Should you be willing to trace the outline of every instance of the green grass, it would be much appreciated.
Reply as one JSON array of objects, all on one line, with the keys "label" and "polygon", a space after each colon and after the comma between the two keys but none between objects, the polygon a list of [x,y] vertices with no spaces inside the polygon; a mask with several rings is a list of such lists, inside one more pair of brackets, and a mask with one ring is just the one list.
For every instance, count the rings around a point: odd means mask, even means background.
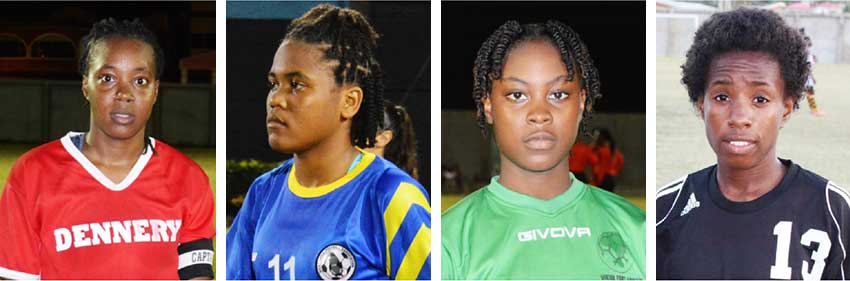
[{"label": "green grass", "polygon": [[13,145],[5,144],[0,146],[0,193],[3,189],[5,187],[5,183],[9,173],[16,159],[24,153],[36,145],[25,145],[15,144]]}]

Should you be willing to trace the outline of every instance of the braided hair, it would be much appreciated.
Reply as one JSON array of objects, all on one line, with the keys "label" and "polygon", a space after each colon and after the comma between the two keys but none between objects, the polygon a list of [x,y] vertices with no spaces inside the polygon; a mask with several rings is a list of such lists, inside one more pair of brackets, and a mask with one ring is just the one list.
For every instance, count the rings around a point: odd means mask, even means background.
[{"label": "braided hair", "polygon": [[[149,45],[153,50],[155,66],[155,78],[159,80],[163,72],[165,61],[164,53],[157,40],[153,32],[146,28],[141,20],[137,18],[130,20],[117,20],[113,18],[107,18],[94,23],[88,34],[83,37],[81,47],[82,47],[81,54],[79,61],[79,71],[82,76],[87,76],[89,69],[91,51],[95,45],[109,39],[116,38],[123,38],[139,40]],[[146,153],[149,147],[154,154],[156,152],[149,136],[145,132],[144,141],[144,147],[142,153]]]},{"label": "braided hair", "polygon": [[400,105],[395,105],[387,101],[384,108],[384,123],[380,131],[391,130],[393,134],[392,140],[386,145],[384,153],[384,158],[397,165],[415,179],[419,178],[418,170],[417,145],[412,120],[404,107]]},{"label": "braided hair", "polygon": [[487,136],[488,130],[482,99],[488,97],[492,89],[492,82],[501,78],[504,65],[510,52],[523,43],[536,40],[543,40],[551,44],[559,51],[562,62],[566,65],[568,80],[579,79],[582,89],[586,91],[585,107],[580,127],[581,132],[588,134],[586,127],[588,121],[591,117],[592,108],[595,100],[601,97],[598,72],[586,47],[576,32],[568,26],[558,21],[550,20],[544,24],[536,23],[520,25],[517,21],[508,21],[497,29],[482,45],[477,54],[473,69],[473,98],[477,108],[477,116],[478,124],[483,133]]},{"label": "braided hair", "polygon": [[363,99],[360,110],[356,113],[352,121],[351,140],[354,145],[365,148],[374,146],[376,133],[383,120],[383,94],[384,88],[381,68],[375,56],[375,51],[379,36],[364,16],[357,11],[350,9],[337,7],[326,4],[320,4],[292,22],[289,26],[284,40],[296,40],[312,44],[329,45],[323,48],[325,60],[334,60],[339,62],[334,72],[336,85],[351,84],[359,86],[363,91]]}]

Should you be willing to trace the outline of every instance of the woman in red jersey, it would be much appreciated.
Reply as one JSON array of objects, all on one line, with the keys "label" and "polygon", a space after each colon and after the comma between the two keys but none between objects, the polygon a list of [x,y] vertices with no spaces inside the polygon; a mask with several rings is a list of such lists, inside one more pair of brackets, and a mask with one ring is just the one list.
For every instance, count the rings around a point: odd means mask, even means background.
[{"label": "woman in red jersey", "polygon": [[176,279],[212,278],[212,250],[214,202],[208,178],[196,163],[167,144],[146,136],[145,129],[158,93],[164,57],[155,37],[139,20],[119,21],[110,18],[96,23],[83,41],[80,62],[83,94],[90,106],[90,127],[86,133],[71,132],[60,139],[35,148],[18,159],[12,169],[0,200],[0,273],[0,277],[14,279]]}]

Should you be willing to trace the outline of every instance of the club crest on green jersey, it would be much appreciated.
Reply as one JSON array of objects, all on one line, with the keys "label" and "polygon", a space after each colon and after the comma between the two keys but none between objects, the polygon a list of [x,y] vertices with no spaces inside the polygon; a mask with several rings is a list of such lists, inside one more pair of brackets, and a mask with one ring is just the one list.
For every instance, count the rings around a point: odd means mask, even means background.
[{"label": "club crest on green jersey", "polygon": [[625,242],[620,234],[616,232],[605,232],[600,235],[597,243],[599,256],[603,262],[611,269],[620,273],[625,273],[632,266],[633,262],[628,255]]},{"label": "club crest on green jersey", "polygon": [[316,269],[319,276],[324,280],[347,280],[351,278],[356,268],[356,262],[354,257],[350,251],[342,245],[336,244],[332,244],[325,247],[319,254],[316,261]]}]

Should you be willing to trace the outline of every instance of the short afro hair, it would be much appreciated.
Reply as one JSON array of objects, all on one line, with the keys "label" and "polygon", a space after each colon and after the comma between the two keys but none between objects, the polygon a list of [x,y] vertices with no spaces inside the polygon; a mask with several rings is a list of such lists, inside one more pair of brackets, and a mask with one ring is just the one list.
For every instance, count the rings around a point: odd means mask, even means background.
[{"label": "short afro hair", "polygon": [[163,72],[165,62],[164,53],[159,45],[154,33],[145,27],[141,20],[137,18],[132,20],[117,20],[113,18],[107,18],[95,23],[87,35],[82,40],[82,50],[79,63],[79,70],[81,75],[84,76],[88,73],[89,67],[90,54],[94,45],[104,40],[115,38],[126,38],[139,40],[149,45],[152,49],[154,54],[155,70],[155,76],[158,81]]},{"label": "short afro hair", "polygon": [[581,88],[586,91],[586,97],[583,115],[579,131],[588,134],[587,124],[590,119],[594,101],[601,97],[599,75],[587,48],[585,44],[574,30],[565,24],[555,20],[550,20],[545,23],[534,23],[522,25],[516,21],[509,21],[502,25],[483,43],[478,52],[473,67],[473,98],[477,108],[477,116],[478,124],[484,135],[489,135],[483,106],[482,99],[490,96],[492,89],[492,82],[501,78],[504,65],[509,54],[521,44],[536,40],[542,40],[550,44],[558,50],[561,57],[561,61],[565,64],[569,82],[578,79],[581,83]]},{"label": "short afro hair", "polygon": [[682,83],[686,86],[690,100],[694,105],[704,95],[709,68],[714,58],[719,55],[730,52],[741,51],[754,51],[766,53],[778,62],[781,76],[785,85],[784,96],[794,98],[794,109],[798,108],[798,103],[802,95],[804,85],[810,70],[807,60],[807,47],[803,37],[798,30],[787,25],[780,16],[769,10],[746,8],[742,8],[733,11],[716,13],[700,26],[695,35],[692,45],[687,54],[687,59],[682,68]]}]

